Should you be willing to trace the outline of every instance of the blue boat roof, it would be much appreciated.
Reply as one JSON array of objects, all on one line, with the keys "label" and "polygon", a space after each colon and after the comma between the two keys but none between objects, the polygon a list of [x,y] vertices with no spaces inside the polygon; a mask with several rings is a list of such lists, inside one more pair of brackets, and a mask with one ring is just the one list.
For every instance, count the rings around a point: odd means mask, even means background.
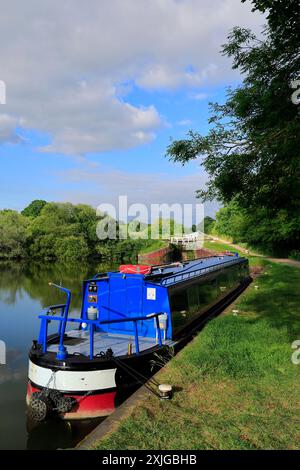
[{"label": "blue boat roof", "polygon": [[153,283],[165,286],[170,286],[188,280],[193,277],[202,276],[211,272],[219,269],[222,267],[226,267],[234,264],[238,264],[246,260],[246,258],[242,258],[238,256],[228,255],[221,255],[208,258],[197,259],[190,261],[174,263],[168,265],[154,266],[151,273],[149,275],[145,275],[145,279]]},{"label": "blue boat roof", "polygon": [[[126,276],[141,276],[146,282],[167,287],[183,282],[195,277],[203,276],[209,273],[234,264],[239,264],[246,261],[247,259],[243,257],[239,257],[237,253],[227,254],[205,258],[201,258],[194,260],[158,265],[152,267],[151,273],[143,275],[144,274],[126,274]],[[109,272],[107,273],[99,273],[94,276],[93,279],[87,280],[108,279],[112,275],[125,275],[119,272]]]}]

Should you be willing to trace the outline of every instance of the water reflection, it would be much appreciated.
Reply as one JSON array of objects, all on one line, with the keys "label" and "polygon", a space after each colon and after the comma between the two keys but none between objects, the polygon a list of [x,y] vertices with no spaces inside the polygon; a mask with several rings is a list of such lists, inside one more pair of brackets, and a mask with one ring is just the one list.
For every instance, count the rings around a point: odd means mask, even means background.
[{"label": "water reflection", "polygon": [[52,418],[41,423],[34,423],[28,420],[27,423],[27,431],[28,435],[27,442],[27,450],[38,450],[42,449],[44,450],[67,449],[73,447],[83,439],[85,435],[92,431],[104,418],[75,421],[68,421],[57,418],[57,419]]},{"label": "water reflection", "polygon": [[13,263],[0,263],[0,301],[11,306],[24,299],[24,294],[29,296],[32,300],[39,300],[40,304],[45,306],[64,300],[64,295],[58,291],[55,293],[49,288],[48,284],[50,281],[58,284],[61,283],[69,288],[72,292],[72,307],[79,308],[81,304],[81,296],[82,280],[92,276],[98,271],[104,272],[115,267],[108,264],[74,264],[64,265],[60,264],[32,263],[28,264],[22,263]]},{"label": "water reflection", "polygon": [[[98,272],[102,272],[115,268],[110,265],[85,264],[71,265],[31,263],[10,263],[0,263],[0,340],[5,341],[7,350],[6,365],[0,365],[0,449],[26,449],[27,443],[30,448],[42,448],[71,447],[82,432],[87,432],[84,425],[77,425],[61,421],[55,421],[43,423],[37,428],[29,425],[30,433],[27,437],[25,396],[26,392],[28,360],[27,356],[32,340],[37,337],[39,326],[38,315],[43,307],[64,301],[64,295],[48,286],[48,282],[61,283],[72,291],[72,298],[71,311],[78,312],[81,306],[81,299],[82,281]],[[95,426],[95,421],[88,426]]]}]

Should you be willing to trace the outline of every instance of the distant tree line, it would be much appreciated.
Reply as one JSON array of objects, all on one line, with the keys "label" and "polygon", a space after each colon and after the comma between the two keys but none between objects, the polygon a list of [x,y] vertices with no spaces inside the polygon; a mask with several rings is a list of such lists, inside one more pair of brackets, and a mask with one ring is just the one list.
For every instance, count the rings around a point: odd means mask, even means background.
[{"label": "distant tree line", "polygon": [[146,244],[149,240],[99,240],[95,229],[100,219],[92,207],[82,204],[74,205],[70,203],[58,203],[35,200],[20,213],[16,211],[7,209],[0,211],[0,259],[19,259],[26,258],[51,261],[58,260],[79,261],[92,257],[96,259],[136,257],[141,245]]},{"label": "distant tree line", "polygon": [[[43,200],[34,200],[21,213],[7,209],[0,211],[0,259],[27,259],[53,261],[57,260],[66,261],[77,261],[86,260],[90,258],[111,261],[129,260],[136,261],[139,252],[160,248],[163,240],[151,240],[151,229],[149,224],[141,224],[135,229],[139,233],[144,232],[146,239],[141,239],[138,235],[133,238],[121,239],[118,234],[122,230],[127,230],[129,226],[113,221],[116,225],[116,239],[110,239],[100,240],[97,235],[97,224],[101,221],[107,220],[107,214],[97,215],[95,209],[87,205],[81,204],[75,205],[68,203],[47,202]],[[166,221],[170,226],[171,236],[179,225],[171,219]],[[163,233],[163,226],[162,219],[156,222],[159,234]]]}]

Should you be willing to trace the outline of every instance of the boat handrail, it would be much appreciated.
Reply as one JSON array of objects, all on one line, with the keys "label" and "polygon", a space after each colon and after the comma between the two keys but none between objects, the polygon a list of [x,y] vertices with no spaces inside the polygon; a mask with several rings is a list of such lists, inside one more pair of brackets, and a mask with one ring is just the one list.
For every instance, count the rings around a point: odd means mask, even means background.
[{"label": "boat handrail", "polygon": [[[65,324],[63,329],[61,325],[64,323],[70,322],[82,324],[84,323],[90,326],[90,359],[93,359],[94,355],[94,336],[95,328],[100,325],[128,322],[133,322],[134,326],[135,348],[136,354],[140,354],[138,331],[137,323],[140,321],[149,320],[154,318],[156,322],[156,328],[158,335],[158,344],[162,347],[162,340],[161,331],[159,325],[159,316],[163,314],[162,312],[148,314],[147,316],[139,316],[110,320],[92,320],[72,317],[68,318],[45,314],[39,315],[39,319],[41,319],[41,325],[38,343],[42,345],[42,352],[47,353],[48,324],[52,321],[59,321],[60,323],[58,333],[60,337],[59,350],[58,348],[57,359],[61,359],[61,352],[64,351],[64,355],[63,359],[66,359],[68,354],[67,350],[63,344],[65,332]],[[62,351],[61,344],[64,348]]]},{"label": "boat handrail", "polygon": [[61,309],[61,312],[66,306],[66,304],[57,304],[55,305],[51,305],[43,308],[43,310],[47,311],[48,312],[52,312],[50,311]]},{"label": "boat handrail", "polygon": [[225,261],[212,266],[199,268],[199,267],[193,270],[186,269],[178,273],[174,273],[170,275],[165,277],[160,281],[160,285],[166,286],[187,280],[201,274],[209,273],[220,269],[220,266],[225,266],[223,265],[229,266],[233,264],[237,264],[241,262],[244,258],[233,258],[235,259]]},{"label": "boat handrail", "polygon": [[[57,356],[57,358],[62,360],[67,357],[67,352],[66,348],[63,343],[68,316],[71,299],[71,291],[63,286],[59,285],[49,282],[49,286],[54,287],[60,290],[66,294],[67,298],[65,304],[61,304],[61,317],[55,317],[51,316],[51,318],[54,318],[60,322],[58,332],[60,338]],[[42,324],[41,326],[40,336],[47,335],[47,327],[46,328],[46,334],[42,329]],[[49,313],[46,317],[50,318]],[[46,336],[44,340],[47,341],[47,336]],[[52,308],[54,311],[55,304]],[[50,311],[52,310],[50,306]],[[47,324],[49,322],[46,322],[46,326]]]}]

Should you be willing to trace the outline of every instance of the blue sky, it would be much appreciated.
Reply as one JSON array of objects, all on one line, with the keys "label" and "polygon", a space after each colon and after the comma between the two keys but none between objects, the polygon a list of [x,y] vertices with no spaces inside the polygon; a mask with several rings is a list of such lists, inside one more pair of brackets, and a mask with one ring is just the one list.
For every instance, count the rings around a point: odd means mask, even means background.
[{"label": "blue sky", "polygon": [[[34,199],[81,202],[96,206],[104,202],[116,202],[118,194],[127,194],[130,202],[154,203],[195,202],[195,190],[205,185],[206,177],[196,161],[183,168],[168,161],[164,155],[171,138],[183,138],[189,129],[207,132],[208,101],[224,101],[225,86],[238,84],[240,77],[230,68],[230,61],[220,56],[219,49],[231,27],[237,24],[259,31],[263,22],[262,17],[250,12],[250,8],[236,0],[227,1],[213,0],[209,3],[197,0],[138,0],[90,1],[88,9],[78,0],[59,2],[46,0],[37,6],[36,1],[30,0],[23,6],[15,0],[7,3],[7,16],[0,19],[0,54],[1,60],[0,79],[6,82],[6,104],[0,104],[0,207],[20,210]],[[205,205],[206,214],[213,215],[218,205],[214,203]]]}]

